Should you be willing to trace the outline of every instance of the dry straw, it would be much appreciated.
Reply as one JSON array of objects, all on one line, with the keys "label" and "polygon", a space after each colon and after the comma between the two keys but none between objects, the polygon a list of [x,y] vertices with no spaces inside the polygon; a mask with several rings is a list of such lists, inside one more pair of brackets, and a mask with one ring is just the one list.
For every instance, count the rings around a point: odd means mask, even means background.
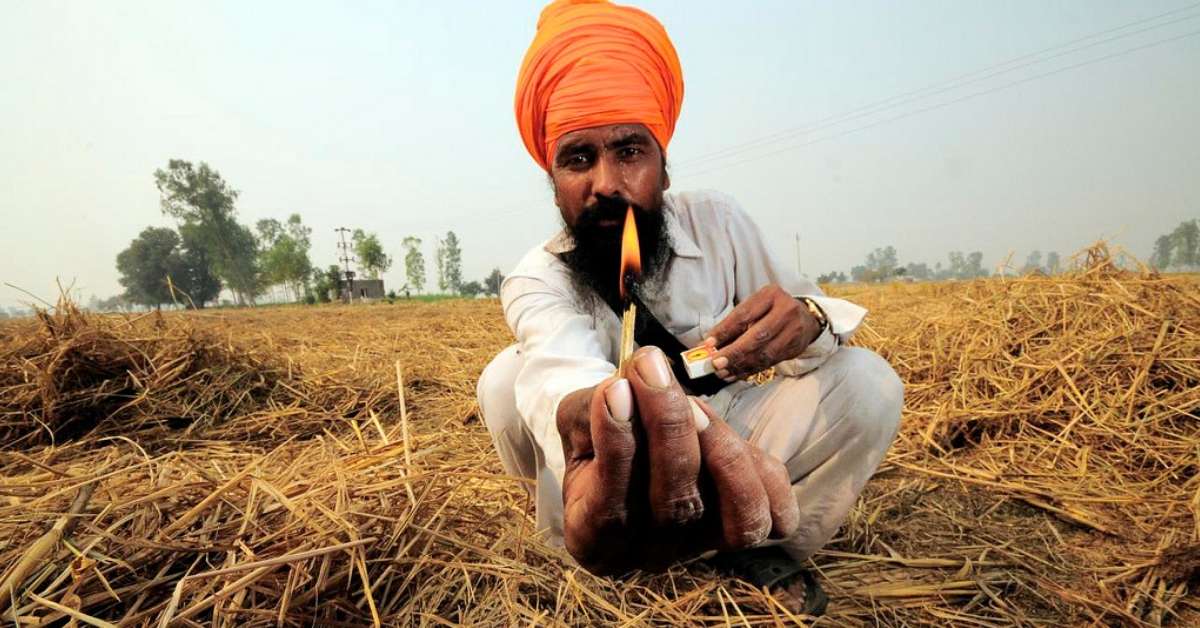
[{"label": "dry straw", "polygon": [[[804,624],[762,592],[693,564],[619,581],[591,577],[535,538],[525,491],[502,474],[476,412],[473,385],[489,358],[511,341],[495,301],[479,301],[116,316],[90,316],[66,302],[36,318],[0,326],[0,593],[0,618],[6,625],[183,626],[780,626]],[[842,531],[814,563],[834,601],[820,626],[1200,626],[1200,479],[1200,303],[1196,280],[1123,269],[1099,246],[1068,276],[844,289],[839,292],[873,308],[870,324],[855,340],[886,355],[909,385],[901,438]]]}]

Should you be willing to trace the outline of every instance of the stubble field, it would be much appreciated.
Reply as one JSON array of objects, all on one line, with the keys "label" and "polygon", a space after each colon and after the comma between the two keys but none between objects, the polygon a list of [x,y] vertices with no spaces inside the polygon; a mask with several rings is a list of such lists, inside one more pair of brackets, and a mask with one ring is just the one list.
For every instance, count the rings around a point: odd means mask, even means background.
[{"label": "stubble field", "polygon": [[901,436],[836,539],[814,560],[832,600],[828,616],[814,621],[792,617],[761,592],[695,564],[617,581],[592,577],[534,538],[530,505],[515,480],[503,476],[474,401],[475,378],[494,354],[512,341],[496,300],[96,316],[65,304],[34,319],[0,325],[0,614],[4,625],[237,626],[1200,626],[1200,281],[1120,270],[1097,248],[1069,276],[833,289],[873,311],[855,341],[888,357],[908,386]]}]

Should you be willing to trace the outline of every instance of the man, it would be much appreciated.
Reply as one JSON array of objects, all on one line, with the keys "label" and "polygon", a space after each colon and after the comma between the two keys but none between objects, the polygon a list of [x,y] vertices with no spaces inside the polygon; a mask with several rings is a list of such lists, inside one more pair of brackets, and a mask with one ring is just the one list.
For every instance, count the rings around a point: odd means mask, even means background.
[{"label": "man", "polygon": [[[892,369],[875,353],[842,345],[860,325],[866,310],[826,295],[769,252],[757,227],[731,198],[714,192],[665,193],[670,186],[665,154],[682,104],[683,86],[679,61],[664,28],[644,11],[599,0],[558,0],[545,8],[519,74],[515,106],[518,125],[528,151],[549,175],[565,229],[529,252],[504,281],[501,292],[506,318],[519,343],[499,354],[481,375],[478,392],[481,411],[507,473],[535,481],[538,524],[588,571],[616,575],[635,569],[661,570],[678,560],[717,550],[712,564],[771,592],[796,612],[821,614],[826,598],[802,564],[835,533],[895,438],[904,388]],[[619,336],[621,230],[629,208],[635,217],[643,268],[638,290],[641,345],[622,378],[616,374]],[[715,348],[716,379],[694,380],[671,372],[681,359],[675,349],[704,345]],[[756,385],[746,378],[772,368],[774,378]]]}]

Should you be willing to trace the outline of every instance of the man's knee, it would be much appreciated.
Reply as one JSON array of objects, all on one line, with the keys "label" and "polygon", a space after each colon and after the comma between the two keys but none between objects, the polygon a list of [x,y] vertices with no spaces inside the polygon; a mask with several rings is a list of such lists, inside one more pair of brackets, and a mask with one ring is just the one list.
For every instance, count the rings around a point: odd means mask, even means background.
[{"label": "man's knee", "polygon": [[843,347],[833,357],[838,359],[841,378],[831,393],[842,396],[849,410],[846,417],[859,423],[859,429],[866,435],[873,435],[877,438],[891,440],[898,428],[903,406],[904,384],[889,363],[875,352],[857,347]]},{"label": "man's knee", "polygon": [[[516,406],[514,384],[524,360],[515,345],[509,347],[496,356],[480,375],[477,387],[477,396],[481,414],[506,473],[511,476],[529,479],[535,479],[542,464],[538,449]],[[525,483],[524,488],[533,494],[533,484]]]},{"label": "man's knee", "polygon": [[522,361],[517,345],[512,345],[500,352],[481,373],[477,386],[477,398],[483,420],[493,438],[508,430],[517,429],[522,421],[516,408],[515,391],[515,383]]}]

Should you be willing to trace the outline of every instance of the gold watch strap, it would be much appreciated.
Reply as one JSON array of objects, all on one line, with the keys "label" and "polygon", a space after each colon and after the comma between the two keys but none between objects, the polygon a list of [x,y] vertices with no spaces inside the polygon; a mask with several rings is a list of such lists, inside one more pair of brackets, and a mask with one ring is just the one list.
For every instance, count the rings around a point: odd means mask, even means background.
[{"label": "gold watch strap", "polygon": [[797,299],[802,302],[812,314],[820,326],[820,330],[823,331],[829,327],[829,321],[827,316],[817,303],[809,297],[803,296]]}]

